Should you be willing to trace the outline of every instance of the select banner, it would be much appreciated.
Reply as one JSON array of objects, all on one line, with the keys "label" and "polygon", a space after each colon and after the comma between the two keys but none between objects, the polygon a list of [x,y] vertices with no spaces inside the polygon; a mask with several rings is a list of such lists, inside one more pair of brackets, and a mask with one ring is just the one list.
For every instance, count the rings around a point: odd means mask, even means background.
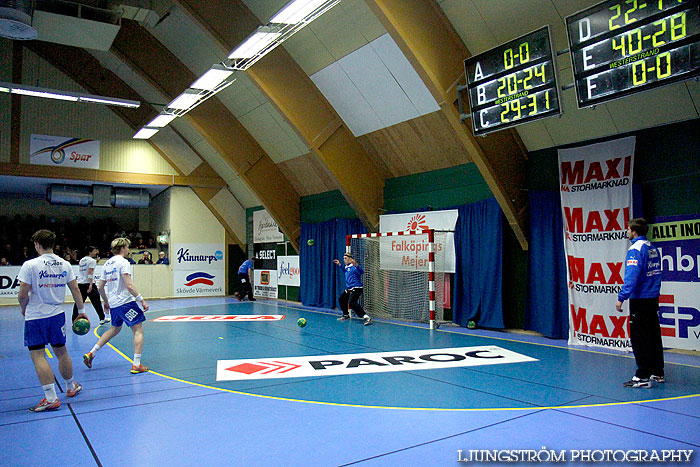
[{"label": "select banner", "polygon": [[631,350],[629,335],[629,312],[621,314],[615,310],[617,295],[624,283],[624,261],[630,244],[627,238],[626,230],[632,208],[632,180],[635,137],[621,139],[575,148],[558,150],[561,199],[566,260],[569,304],[569,343],[618,349]]},{"label": "select banner", "polygon": [[700,219],[696,216],[657,217],[654,223],[649,225],[648,239],[659,249],[662,261],[662,280],[659,315],[663,345],[667,347],[700,351]]},{"label": "select banner", "polygon": [[30,163],[35,165],[64,166],[83,168],[99,169],[100,147],[100,141],[90,139],[44,135],[31,134],[29,147],[30,151]]},{"label": "select banner", "polygon": [[300,286],[300,275],[299,256],[277,256],[277,284],[285,286]]},{"label": "select banner", "polygon": [[277,275],[277,271],[273,269],[272,270],[266,269],[261,270],[255,269],[254,272],[254,284],[253,293],[255,297],[278,298]]},{"label": "select banner", "polygon": [[404,351],[398,350],[389,352],[291,357],[277,357],[239,360],[217,360],[217,381],[330,376],[437,369],[529,362],[537,361],[536,359],[495,346],[479,346],[473,347],[415,350]]},{"label": "select banner", "polygon": [[[427,235],[420,236],[396,237],[380,237],[381,269],[402,270],[428,270],[428,250]],[[458,216],[458,210],[443,210],[441,211],[434,211],[385,215],[380,215],[380,232],[418,231],[428,229],[450,231],[454,231]],[[455,273],[454,233],[450,232],[443,236],[438,234],[435,239],[436,253],[440,254],[444,251],[445,264],[444,268],[435,272],[442,272]]]}]

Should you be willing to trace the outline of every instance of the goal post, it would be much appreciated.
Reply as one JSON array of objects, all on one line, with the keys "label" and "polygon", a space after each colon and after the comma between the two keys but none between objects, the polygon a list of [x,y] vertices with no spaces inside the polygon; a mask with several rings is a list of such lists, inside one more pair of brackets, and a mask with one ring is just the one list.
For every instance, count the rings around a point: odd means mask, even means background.
[{"label": "goal post", "polygon": [[[346,251],[353,254],[356,261],[364,270],[363,282],[364,286],[363,293],[364,307],[371,316],[415,322],[430,322],[430,329],[436,329],[444,318],[443,307],[445,260],[444,242],[445,232],[437,232],[431,229],[422,230],[348,235],[346,239]],[[443,242],[436,242],[436,238]]]}]

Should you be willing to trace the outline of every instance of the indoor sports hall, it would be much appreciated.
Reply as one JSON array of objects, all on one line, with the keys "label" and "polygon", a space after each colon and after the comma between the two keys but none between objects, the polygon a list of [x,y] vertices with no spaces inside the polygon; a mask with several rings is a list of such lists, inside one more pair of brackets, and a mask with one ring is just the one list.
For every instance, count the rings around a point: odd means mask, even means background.
[{"label": "indoor sports hall", "polygon": [[700,465],[700,51],[700,0],[233,0],[225,3],[193,0],[0,0],[0,442],[3,466],[297,465],[301,466],[394,465]]}]

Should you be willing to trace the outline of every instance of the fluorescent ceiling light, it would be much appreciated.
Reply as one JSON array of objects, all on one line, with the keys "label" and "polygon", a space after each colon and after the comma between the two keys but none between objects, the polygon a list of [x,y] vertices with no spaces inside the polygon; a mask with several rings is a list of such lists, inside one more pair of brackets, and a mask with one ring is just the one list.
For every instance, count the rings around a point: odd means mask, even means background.
[{"label": "fluorescent ceiling light", "polygon": [[155,128],[150,128],[144,127],[139,130],[133,137],[133,139],[148,139],[158,132],[160,130]]},{"label": "fluorescent ceiling light", "polygon": [[70,95],[62,94],[55,93],[47,90],[43,91],[19,88],[11,88],[11,94],[27,95],[27,96],[47,98],[61,100],[77,102],[78,101],[78,97]]},{"label": "fluorescent ceiling light", "polygon": [[232,75],[233,71],[221,67],[215,66],[210,69],[190,86],[191,88],[210,91],[214,90],[222,83]]},{"label": "fluorescent ceiling light", "polygon": [[168,108],[183,110],[188,109],[194,105],[200,98],[200,95],[196,93],[191,93],[186,91],[183,93],[165,107]]},{"label": "fluorescent ceiling light", "polygon": [[155,118],[149,123],[146,126],[148,127],[161,128],[166,126],[173,120],[178,117],[175,115],[165,114],[161,114]]},{"label": "fluorescent ceiling light", "polygon": [[[295,24],[299,23],[325,3],[334,3],[327,0],[295,0],[286,6],[273,17],[270,21],[272,23]],[[334,2],[338,4],[338,0]]]},{"label": "fluorescent ceiling light", "polygon": [[133,108],[138,108],[141,102],[118,98],[87,94],[68,91],[55,90],[12,83],[0,82],[0,92],[9,92],[15,94],[76,102],[85,102],[119,106]]},{"label": "fluorescent ceiling light", "polygon": [[132,108],[136,108],[140,107],[140,102],[114,98],[108,98],[88,96],[80,96],[79,99],[80,102],[86,102],[103,104],[108,105],[112,105],[125,107]]},{"label": "fluorescent ceiling light", "polygon": [[257,55],[275,41],[276,38],[280,36],[280,32],[266,32],[258,30],[243,43],[233,51],[232,51],[228,57],[230,59],[245,59],[253,57]]}]

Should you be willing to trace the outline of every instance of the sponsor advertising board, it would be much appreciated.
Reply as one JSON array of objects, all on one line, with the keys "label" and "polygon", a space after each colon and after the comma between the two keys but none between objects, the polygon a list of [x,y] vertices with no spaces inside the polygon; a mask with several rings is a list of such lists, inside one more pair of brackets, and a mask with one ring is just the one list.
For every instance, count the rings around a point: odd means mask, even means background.
[{"label": "sponsor advertising board", "polygon": [[224,253],[225,249],[223,244],[177,244],[173,245],[174,257],[170,259],[173,267],[173,279],[174,297],[223,295],[225,292],[225,258]]},{"label": "sponsor advertising board", "polygon": [[[428,247],[427,236],[395,237],[380,237],[381,269],[400,270],[413,270],[428,271]],[[458,216],[458,210],[444,210],[413,213],[380,215],[380,232],[420,231],[426,229],[454,231]],[[435,272],[442,272],[455,273],[454,234],[450,232],[443,236],[436,233],[435,241],[436,255],[444,253],[445,267]]]},{"label": "sponsor advertising board", "polygon": [[96,140],[81,138],[31,134],[30,137],[30,164],[38,165],[61,166],[97,169],[99,168],[100,149],[100,142]]},{"label": "sponsor advertising board", "polygon": [[569,305],[569,343],[626,350],[630,350],[628,305],[625,301],[625,312],[621,314],[614,309],[618,294],[624,282],[624,262],[629,243],[626,230],[632,208],[632,181],[635,138],[629,137],[612,141],[558,151],[561,201],[563,219]]},{"label": "sponsor advertising board", "polygon": [[217,381],[330,376],[438,369],[475,366],[519,363],[538,361],[534,358],[495,346],[470,347],[381,352],[338,355],[329,355],[286,357],[276,357],[235,360],[218,360],[217,365]]}]

